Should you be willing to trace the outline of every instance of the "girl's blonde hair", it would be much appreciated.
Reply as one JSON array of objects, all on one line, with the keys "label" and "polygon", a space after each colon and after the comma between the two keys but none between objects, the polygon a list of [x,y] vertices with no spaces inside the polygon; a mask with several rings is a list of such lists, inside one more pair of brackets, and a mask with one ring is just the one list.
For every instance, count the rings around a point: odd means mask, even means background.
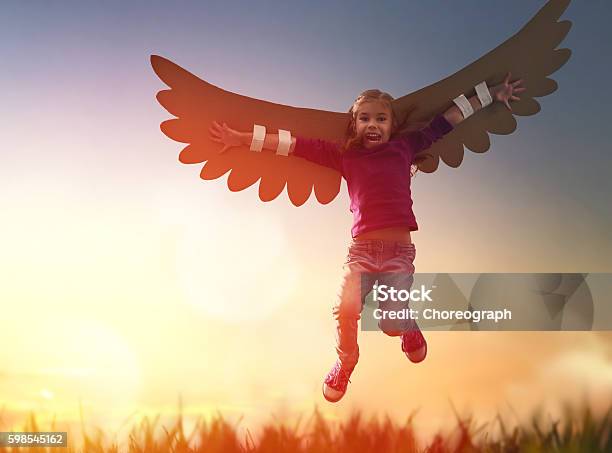
[{"label": "girl's blonde hair", "polygon": [[[350,120],[345,132],[345,137],[344,144],[340,149],[341,154],[351,148],[362,144],[362,137],[357,137],[356,126],[356,121],[358,109],[363,103],[377,101],[388,107],[391,114],[392,123],[391,130],[391,138],[401,131],[407,133],[413,130],[417,130],[423,127],[427,123],[418,123],[412,124],[410,128],[406,128],[400,124],[398,119],[393,110],[392,102],[395,100],[390,94],[377,89],[371,89],[363,92],[357,97],[348,112],[350,115]],[[414,176],[418,170],[416,162],[411,167],[411,176]]]}]

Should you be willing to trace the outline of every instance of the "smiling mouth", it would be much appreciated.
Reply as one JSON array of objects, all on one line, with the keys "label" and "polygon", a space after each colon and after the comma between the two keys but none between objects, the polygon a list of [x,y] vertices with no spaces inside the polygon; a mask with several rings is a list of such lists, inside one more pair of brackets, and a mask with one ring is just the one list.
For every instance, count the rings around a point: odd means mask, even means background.
[{"label": "smiling mouth", "polygon": [[374,133],[366,133],[365,136],[364,136],[367,141],[374,142],[378,142],[380,141],[382,137],[380,134]]}]

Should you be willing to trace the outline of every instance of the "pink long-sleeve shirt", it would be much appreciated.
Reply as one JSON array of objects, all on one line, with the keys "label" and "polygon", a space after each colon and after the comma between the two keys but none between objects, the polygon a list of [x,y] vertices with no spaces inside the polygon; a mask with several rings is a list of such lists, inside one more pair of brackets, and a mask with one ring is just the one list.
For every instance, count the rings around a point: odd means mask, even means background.
[{"label": "pink long-sleeve shirt", "polygon": [[353,238],[362,233],[388,227],[399,226],[407,226],[412,232],[419,229],[412,207],[410,169],[416,153],[426,149],[454,128],[442,115],[438,115],[423,129],[403,135],[369,149],[363,147],[352,148],[341,154],[339,144],[322,140],[297,137],[293,155],[339,171],[347,182],[350,199],[350,210],[353,215],[353,224],[351,232]]}]

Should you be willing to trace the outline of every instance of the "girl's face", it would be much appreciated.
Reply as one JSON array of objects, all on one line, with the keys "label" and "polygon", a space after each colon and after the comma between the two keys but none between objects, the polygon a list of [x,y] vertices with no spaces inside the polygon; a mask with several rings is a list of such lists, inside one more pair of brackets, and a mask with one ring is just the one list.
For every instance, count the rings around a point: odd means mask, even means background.
[{"label": "girl's face", "polygon": [[371,148],[381,143],[385,143],[390,139],[392,126],[392,111],[386,104],[379,101],[369,101],[361,104],[358,109],[355,120],[356,131],[356,135],[361,138],[365,148]]}]

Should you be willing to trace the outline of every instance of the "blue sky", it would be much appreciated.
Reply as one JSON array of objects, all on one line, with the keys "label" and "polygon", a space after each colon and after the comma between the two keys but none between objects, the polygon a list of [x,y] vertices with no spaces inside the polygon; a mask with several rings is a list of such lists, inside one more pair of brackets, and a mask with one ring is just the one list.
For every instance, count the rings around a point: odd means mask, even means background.
[{"label": "blue sky", "polygon": [[[522,1],[508,2],[400,1],[380,3],[362,2],[184,2],[176,3],[145,2],[84,4],[77,2],[4,2],[0,16],[0,54],[3,64],[0,81],[5,88],[2,116],[7,131],[5,149],[21,148],[20,152],[2,153],[7,182],[15,179],[32,161],[87,186],[93,183],[83,170],[120,183],[122,199],[147,192],[139,162],[162,153],[178,153],[178,148],[159,133],[158,124],[169,117],[155,101],[154,94],[165,87],[150,68],[149,54],[161,54],[213,84],[249,96],[292,105],[345,111],[359,92],[376,86],[398,97],[435,82],[463,68],[516,33],[545,2]],[[542,111],[533,117],[518,117],[518,129],[511,136],[492,136],[492,149],[483,156],[468,153],[459,170],[443,168],[414,185],[417,218],[431,219],[432,231],[445,220],[418,206],[419,199],[428,205],[445,204],[459,192],[467,204],[477,199],[480,205],[452,215],[466,220],[457,227],[464,230],[488,221],[477,213],[498,211],[500,234],[513,235],[517,241],[529,234],[534,243],[552,231],[555,237],[550,248],[562,240],[577,239],[576,248],[586,245],[593,254],[610,249],[612,224],[610,204],[612,159],[607,135],[611,95],[608,83],[612,36],[608,23],[611,7],[604,2],[573,2],[561,18],[573,21],[573,28],[561,46],[572,48],[573,56],[553,77],[561,88],[551,95],[541,99]],[[347,200],[342,198],[343,208],[330,216],[334,225],[347,224]],[[167,181],[168,161],[152,160],[148,165]],[[602,257],[591,270],[603,271],[612,262]],[[68,143],[79,149],[77,156],[69,150]],[[35,136],[39,142],[26,145]]]}]

